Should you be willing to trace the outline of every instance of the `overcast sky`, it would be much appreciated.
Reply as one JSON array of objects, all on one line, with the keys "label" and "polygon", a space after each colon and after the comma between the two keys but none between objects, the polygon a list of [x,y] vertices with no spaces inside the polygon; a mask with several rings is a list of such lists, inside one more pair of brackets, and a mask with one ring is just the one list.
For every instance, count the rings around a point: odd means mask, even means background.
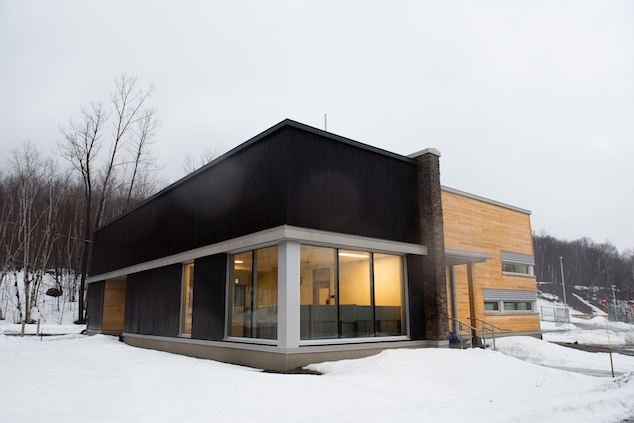
[{"label": "overcast sky", "polygon": [[404,155],[432,146],[441,152],[441,184],[531,210],[532,228],[569,241],[586,236],[600,243],[610,239],[621,251],[634,247],[633,209],[634,155],[634,1],[432,1],[255,1],[251,2],[73,1],[0,1],[0,169],[4,168],[11,149],[28,139],[49,156],[60,138],[59,128],[93,100],[107,102],[116,77],[124,72],[137,75],[141,84],[157,86],[151,103],[158,107],[162,124],[154,150],[166,165],[163,172],[171,182],[182,177],[185,154],[198,155],[208,148],[226,152],[286,118],[323,129],[326,112],[329,132]]}]

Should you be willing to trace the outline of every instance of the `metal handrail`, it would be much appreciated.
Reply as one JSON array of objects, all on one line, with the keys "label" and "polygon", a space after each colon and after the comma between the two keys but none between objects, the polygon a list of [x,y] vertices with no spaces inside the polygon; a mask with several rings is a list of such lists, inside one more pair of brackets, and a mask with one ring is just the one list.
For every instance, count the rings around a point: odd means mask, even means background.
[{"label": "metal handrail", "polygon": [[[493,345],[493,349],[496,350],[495,333],[495,329],[498,329],[500,331],[504,331],[509,332],[513,330],[509,329],[503,329],[481,319],[473,317],[470,317],[469,320],[476,320],[481,322],[482,329],[481,331],[483,334],[484,345],[486,346],[486,338],[485,333],[488,332],[492,334]],[[491,328],[485,328],[485,325],[487,325]]]},{"label": "metal handrail", "polygon": [[[459,320],[455,318],[451,318],[449,319],[453,320],[458,323],[458,336],[460,341],[460,345],[461,349],[463,348],[462,335],[463,329],[472,339],[473,335],[471,331],[479,332],[483,332],[483,331],[476,328]],[[471,347],[474,348],[473,341],[471,343]],[[465,327],[469,329],[465,329],[462,327]]]}]

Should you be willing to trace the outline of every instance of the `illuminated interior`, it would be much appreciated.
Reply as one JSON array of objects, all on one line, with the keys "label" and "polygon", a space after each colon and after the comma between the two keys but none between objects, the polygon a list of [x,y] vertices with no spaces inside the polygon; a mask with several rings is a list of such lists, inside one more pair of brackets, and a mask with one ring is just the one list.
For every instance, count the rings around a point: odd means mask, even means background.
[{"label": "illuminated interior", "polygon": [[183,281],[182,288],[183,286],[181,312],[181,333],[191,335],[192,321],[193,299],[194,268],[194,263],[184,265],[183,270]]},{"label": "illuminated interior", "polygon": [[228,335],[234,337],[277,339],[277,290],[278,262],[277,245],[257,250],[231,255],[230,262],[230,282],[229,287],[230,295]]},{"label": "illuminated interior", "polygon": [[300,245],[300,339],[306,340],[315,339],[384,336],[396,336],[405,334],[404,280],[403,260],[401,256],[350,250],[343,250],[305,245]]}]

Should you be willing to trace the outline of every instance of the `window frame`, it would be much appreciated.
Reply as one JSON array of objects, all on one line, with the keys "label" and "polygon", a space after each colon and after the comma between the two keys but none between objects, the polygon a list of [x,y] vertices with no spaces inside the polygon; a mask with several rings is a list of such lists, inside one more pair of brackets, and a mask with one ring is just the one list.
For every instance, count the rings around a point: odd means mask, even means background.
[{"label": "window frame", "polygon": [[[179,333],[178,337],[191,338],[191,332],[193,328],[193,304],[194,300],[193,296],[194,282],[195,284],[194,277],[195,262],[193,261],[182,263],[182,270],[181,283],[180,296],[179,319]],[[190,333],[183,332],[185,324],[185,310],[186,306],[185,301],[185,290],[187,281],[186,277],[188,274],[187,267],[191,265],[191,271],[192,285],[191,289],[192,293],[191,296],[191,300],[192,316],[190,324]]]},{"label": "window frame", "polygon": [[[530,255],[505,251],[501,250],[500,253],[501,270],[503,275],[524,276],[534,277],[534,256]],[[526,273],[517,269],[521,267],[526,267]],[[513,270],[505,270],[505,266],[511,266]]]},{"label": "window frame", "polygon": [[[490,314],[513,313],[536,313],[536,301],[519,300],[515,299],[513,300],[484,300],[485,307],[484,314]],[[516,309],[505,309],[505,304],[518,304],[520,303],[525,303],[530,305],[530,309],[523,310],[515,308]],[[493,310],[486,310],[486,303],[497,303],[497,309]]]},{"label": "window frame", "polygon": [[[232,257],[242,253],[251,252],[252,261],[251,280],[252,284],[255,277],[257,278],[257,251],[272,247],[276,247],[276,253],[279,261],[279,244],[278,242],[254,246],[233,251],[227,253],[226,282],[225,309],[224,340],[228,341],[248,343],[268,345],[277,345],[279,334],[276,327],[276,338],[261,338],[236,336],[231,334],[232,316],[232,298],[231,300],[233,282],[231,277],[232,275]],[[257,304],[257,291],[252,292],[252,304],[254,300]],[[276,282],[277,289],[279,289],[279,267]],[[279,308],[276,313],[276,322],[279,315]],[[279,292],[276,298],[277,303],[279,300]],[[280,307],[278,302],[276,307]],[[257,288],[257,279],[256,280],[256,290]]]},{"label": "window frame", "polygon": [[[339,261],[340,251],[356,251],[369,254],[370,276],[370,288],[371,306],[373,319],[374,335],[359,337],[342,337],[341,323],[338,308],[337,315],[337,337],[329,338],[303,339],[300,338],[300,345],[311,345],[334,344],[404,340],[410,339],[409,309],[408,287],[407,264],[406,254],[393,252],[377,251],[356,247],[322,245],[302,242],[299,246],[319,247],[332,249],[336,258],[334,267],[335,271],[335,303],[339,309],[340,295],[340,265]],[[401,330],[402,334],[396,335],[377,336],[375,276],[375,254],[396,256],[400,258],[402,277],[402,284],[400,288],[402,292]],[[301,324],[301,317],[298,323]],[[299,303],[301,308],[301,299]]]}]

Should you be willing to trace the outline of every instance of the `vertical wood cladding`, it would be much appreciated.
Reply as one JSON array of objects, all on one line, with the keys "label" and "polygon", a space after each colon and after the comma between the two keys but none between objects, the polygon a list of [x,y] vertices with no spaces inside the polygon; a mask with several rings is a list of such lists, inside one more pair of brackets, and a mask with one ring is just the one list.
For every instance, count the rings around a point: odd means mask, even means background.
[{"label": "vertical wood cladding", "polygon": [[95,275],[285,224],[397,241],[420,243],[417,202],[416,161],[386,153],[382,153],[352,141],[343,141],[331,135],[292,122],[279,124],[276,129],[244,144],[231,153],[169,188],[136,209],[103,226],[95,233],[91,274]]},{"label": "vertical wood cladding", "polygon": [[193,174],[187,179],[169,188],[139,207],[100,228],[95,234],[91,274],[98,274],[259,231],[285,223],[286,206],[284,164],[285,158],[285,145],[278,133],[274,133]]},{"label": "vertical wood cladding", "polygon": [[100,281],[88,285],[86,312],[87,320],[87,329],[99,331],[101,330],[103,315],[103,309],[105,286],[105,281]]},{"label": "vertical wood cladding", "polygon": [[192,338],[208,340],[220,341],[224,338],[225,315],[225,302],[227,254],[219,254],[195,260],[194,269],[193,312],[192,321]]},{"label": "vertical wood cladding", "polygon": [[148,335],[167,336],[177,336],[179,331],[180,307],[182,275],[182,265],[178,264],[129,275],[127,279],[125,313],[124,332]]},{"label": "vertical wood cladding", "polygon": [[103,331],[119,332],[123,330],[124,321],[125,305],[126,281],[118,280],[107,280],[105,287],[103,305],[102,330]]},{"label": "vertical wood cladding", "polygon": [[352,144],[330,139],[314,133],[307,133],[297,128],[289,128],[283,133],[287,139],[288,223],[292,225],[412,243],[420,242],[416,197],[416,165],[413,161],[396,158]]}]

